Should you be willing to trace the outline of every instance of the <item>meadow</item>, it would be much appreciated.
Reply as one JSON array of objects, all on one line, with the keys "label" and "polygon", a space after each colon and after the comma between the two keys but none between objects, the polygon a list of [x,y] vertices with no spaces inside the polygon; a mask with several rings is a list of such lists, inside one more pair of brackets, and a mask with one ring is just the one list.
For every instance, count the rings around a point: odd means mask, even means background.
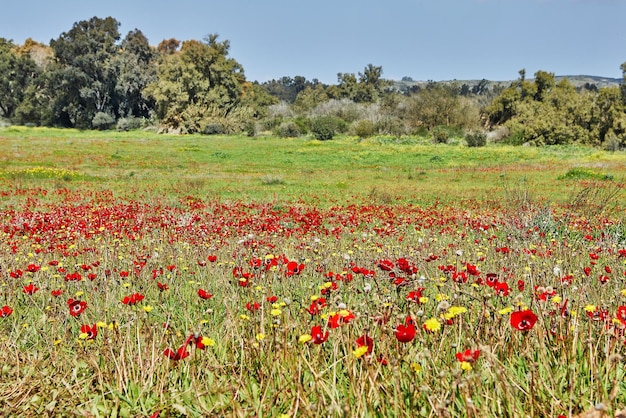
[{"label": "meadow", "polygon": [[433,145],[427,138],[344,137],[322,142],[304,138],[282,139],[270,136],[168,136],[145,132],[115,133],[11,127],[0,129],[0,410],[2,416],[210,416],[311,417],[326,416],[523,417],[626,416],[626,233],[623,185],[626,155],[581,146],[517,147],[490,144],[482,148],[467,148],[462,142]]}]

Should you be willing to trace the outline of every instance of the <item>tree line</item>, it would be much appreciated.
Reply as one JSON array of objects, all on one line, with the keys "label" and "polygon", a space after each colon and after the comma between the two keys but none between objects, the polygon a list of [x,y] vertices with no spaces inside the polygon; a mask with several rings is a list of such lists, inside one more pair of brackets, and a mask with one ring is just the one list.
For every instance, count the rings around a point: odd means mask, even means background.
[{"label": "tree line", "polygon": [[121,37],[116,18],[93,18],[76,23],[47,45],[29,39],[21,45],[0,37],[0,116],[14,124],[67,127],[82,129],[133,129],[158,126],[163,132],[212,134],[269,131],[282,136],[297,136],[310,133],[321,139],[328,139],[338,132],[348,132],[363,137],[379,134],[394,135],[429,135],[439,142],[468,133],[497,131],[496,140],[518,144],[524,143],[541,144],[586,143],[617,149],[626,146],[626,63],[621,66],[625,79],[619,87],[575,87],[565,79],[557,83],[553,73],[538,70],[533,79],[527,79],[524,69],[510,86],[489,88],[485,79],[473,87],[463,84],[430,82],[424,86],[405,88],[383,77],[383,68],[369,63],[360,73],[338,73],[336,84],[329,85],[300,76],[282,78],[261,83],[247,80],[243,66],[229,55],[230,43],[213,33],[202,40],[165,39],[153,47],[138,28]]}]

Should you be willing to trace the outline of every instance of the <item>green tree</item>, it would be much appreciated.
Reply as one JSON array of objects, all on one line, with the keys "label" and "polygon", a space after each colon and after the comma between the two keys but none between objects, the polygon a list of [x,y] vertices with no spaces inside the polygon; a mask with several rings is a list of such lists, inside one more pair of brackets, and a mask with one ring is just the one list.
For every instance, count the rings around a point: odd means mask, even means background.
[{"label": "green tree", "polygon": [[146,87],[145,94],[155,100],[157,114],[165,128],[187,132],[200,132],[204,124],[210,123],[211,118],[226,118],[231,114],[241,114],[239,108],[241,104],[245,78],[242,66],[228,55],[230,45],[228,41],[219,42],[217,34],[207,36],[204,42],[193,40],[183,42],[180,51],[163,56],[157,70],[157,80]]},{"label": "green tree", "polygon": [[99,112],[112,114],[114,112],[112,100],[115,95],[115,89],[117,82],[115,59],[118,49],[116,43],[119,38],[118,28],[120,23],[112,17],[102,18],[94,17],[89,20],[75,23],[70,31],[62,33],[58,39],[50,41],[50,45],[54,52],[55,62],[51,69],[50,85],[51,93],[55,100],[55,123],[80,128],[90,128],[95,115]]},{"label": "green tree", "polygon": [[114,58],[114,63],[117,75],[115,87],[115,113],[123,117],[148,117],[154,105],[153,101],[143,95],[143,91],[148,84],[156,81],[156,66],[154,62],[156,54],[149,44],[147,38],[137,29],[128,33],[121,43],[121,50]]},{"label": "green tree", "polygon": [[408,100],[406,108],[405,118],[410,128],[414,129],[423,128],[431,129],[437,126],[447,126],[471,129],[476,127],[479,121],[478,109],[474,108],[469,100],[458,95],[458,86],[454,85],[447,85],[436,83],[432,83],[426,88],[411,96]]},{"label": "green tree", "polygon": [[28,53],[22,53],[18,52],[17,47],[12,41],[4,38],[0,38],[0,111],[2,115],[10,119],[14,117],[16,110],[23,100],[29,87],[35,80],[38,76],[40,71]]}]

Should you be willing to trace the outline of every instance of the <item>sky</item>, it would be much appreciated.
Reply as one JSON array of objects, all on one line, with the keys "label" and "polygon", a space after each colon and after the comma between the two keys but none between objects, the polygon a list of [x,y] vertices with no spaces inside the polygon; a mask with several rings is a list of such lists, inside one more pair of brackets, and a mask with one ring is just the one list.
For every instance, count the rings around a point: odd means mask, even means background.
[{"label": "sky", "polygon": [[242,64],[248,80],[261,82],[286,76],[302,76],[329,84],[337,84],[337,73],[359,73],[369,64],[383,67],[383,78],[397,80],[406,76],[416,80],[513,80],[523,68],[529,78],[539,69],[561,75],[591,75],[622,78],[620,65],[626,61],[626,0],[333,0],[219,0],[156,0],[146,1],[124,0],[40,0],[20,1],[2,0],[0,11],[0,36],[21,44],[28,38],[47,44],[72,28],[75,22],[95,17],[113,17],[119,21],[122,39],[130,30],[139,29],[155,47],[163,39],[202,40],[209,34],[218,33],[220,40],[230,40],[230,56]]}]

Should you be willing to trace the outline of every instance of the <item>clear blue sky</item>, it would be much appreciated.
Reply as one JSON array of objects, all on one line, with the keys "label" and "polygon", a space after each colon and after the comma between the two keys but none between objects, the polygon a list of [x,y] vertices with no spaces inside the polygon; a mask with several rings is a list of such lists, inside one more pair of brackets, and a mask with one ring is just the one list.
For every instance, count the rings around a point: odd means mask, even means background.
[{"label": "clear blue sky", "polygon": [[231,42],[230,55],[242,64],[248,79],[261,81],[288,76],[300,75],[327,83],[337,83],[337,72],[359,73],[368,63],[383,66],[383,77],[393,79],[409,76],[416,80],[486,79],[508,80],[517,78],[519,69],[525,68],[529,77],[539,69],[562,75],[593,75],[621,78],[620,64],[626,61],[626,0],[335,0],[222,0],[218,1],[168,0],[137,1],[129,0],[33,0],[29,1],[6,1],[0,8],[0,36],[21,43],[28,37],[46,43],[72,28],[75,22],[93,17],[114,17],[121,23],[120,32],[122,37],[135,28],[140,29],[154,46],[166,38],[202,40],[208,33],[217,33]]}]

